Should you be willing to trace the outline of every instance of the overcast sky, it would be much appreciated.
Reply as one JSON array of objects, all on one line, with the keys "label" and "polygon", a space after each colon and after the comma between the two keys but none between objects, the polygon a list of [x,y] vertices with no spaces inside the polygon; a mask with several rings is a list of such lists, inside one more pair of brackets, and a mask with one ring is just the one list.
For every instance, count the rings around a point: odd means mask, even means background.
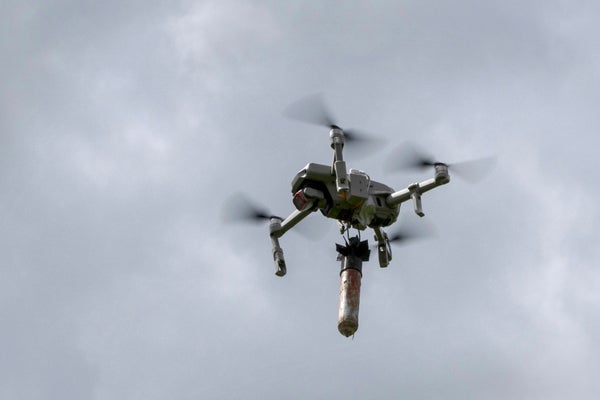
[{"label": "overcast sky", "polygon": [[[0,396],[4,399],[355,399],[378,398],[443,399],[597,399],[600,394],[600,305],[599,193],[600,169],[594,159],[600,146],[600,52],[599,3],[591,1],[350,1],[292,2],[270,1],[7,1],[0,14]],[[288,265],[287,277],[275,277],[267,225],[221,224],[223,202],[233,193],[242,192],[280,216],[292,211],[290,180],[308,162],[330,163],[332,159],[327,130],[285,119],[281,112],[296,99],[321,91],[342,126],[362,128],[387,140],[387,148],[365,154],[349,153],[347,163],[397,189],[428,178],[431,173],[387,173],[382,165],[395,145],[410,140],[447,162],[497,155],[496,168],[475,186],[458,179],[423,196],[425,220],[419,220],[409,205],[403,206],[399,223],[434,226],[436,237],[396,248],[390,268],[379,269],[376,257],[364,265],[359,329],[353,339],[341,336],[336,329],[339,273],[334,244],[341,241],[335,222],[315,213],[301,224],[316,241],[290,231],[281,240]]]}]

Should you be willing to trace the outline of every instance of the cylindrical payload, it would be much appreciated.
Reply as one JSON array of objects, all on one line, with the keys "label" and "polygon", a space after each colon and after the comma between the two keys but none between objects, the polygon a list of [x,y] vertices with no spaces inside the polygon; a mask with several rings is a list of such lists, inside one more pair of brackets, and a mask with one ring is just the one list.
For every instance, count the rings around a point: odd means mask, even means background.
[{"label": "cylindrical payload", "polygon": [[341,269],[340,276],[341,280],[339,298],[338,329],[340,333],[346,337],[354,335],[358,328],[358,319],[360,299],[360,290],[362,274],[362,263],[369,260],[370,250],[367,241],[360,241],[360,237],[353,237],[346,242],[346,246],[338,244],[335,245],[338,252],[338,260],[341,261]]},{"label": "cylindrical payload", "polygon": [[339,302],[338,329],[341,334],[348,337],[354,334],[358,328],[358,319],[360,298],[361,272],[355,269],[348,268],[342,271],[340,275],[341,279]]}]

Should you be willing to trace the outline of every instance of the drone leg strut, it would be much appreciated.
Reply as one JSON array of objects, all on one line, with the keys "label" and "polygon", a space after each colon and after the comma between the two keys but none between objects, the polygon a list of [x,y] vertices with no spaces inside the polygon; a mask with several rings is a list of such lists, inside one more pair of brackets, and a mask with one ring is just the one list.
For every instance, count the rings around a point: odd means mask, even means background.
[{"label": "drone leg strut", "polygon": [[377,249],[380,268],[386,268],[389,264],[392,259],[391,248],[389,247],[388,236],[381,228],[377,227],[373,229],[375,233],[375,239],[377,242]]},{"label": "drone leg strut", "polygon": [[286,274],[287,270],[282,248],[280,247],[278,236],[274,235],[273,233],[281,230],[281,224],[282,220],[278,218],[274,217],[271,220],[269,228],[270,230],[270,237],[272,244],[272,249],[273,259],[275,263],[276,269],[275,275],[282,277]]},{"label": "drone leg strut", "polygon": [[278,217],[271,217],[269,228],[270,237],[272,244],[272,249],[273,257],[276,267],[276,275],[282,277],[285,275],[287,270],[282,248],[279,243],[279,238],[292,228],[308,215],[314,211],[314,207],[318,200],[312,200],[310,204],[301,211],[296,210],[289,215],[284,221]]}]

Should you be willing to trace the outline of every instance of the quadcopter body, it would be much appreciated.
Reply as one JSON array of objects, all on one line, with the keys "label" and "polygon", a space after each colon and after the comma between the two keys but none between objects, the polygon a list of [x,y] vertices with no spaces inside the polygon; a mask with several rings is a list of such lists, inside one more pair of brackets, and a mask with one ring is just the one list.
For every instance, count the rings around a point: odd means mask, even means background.
[{"label": "quadcopter body", "polygon": [[406,188],[398,191],[384,184],[370,179],[369,175],[362,171],[353,169],[347,171],[343,155],[345,137],[343,129],[333,124],[330,128],[330,139],[334,157],[332,165],[309,163],[292,179],[293,203],[296,210],[284,220],[275,216],[270,217],[270,234],[273,246],[273,255],[277,268],[276,275],[283,277],[286,273],[286,266],[278,239],[284,234],[312,212],[319,211],[326,217],[337,220],[342,227],[342,233],[352,228],[362,231],[368,228],[373,229],[377,243],[378,255],[380,267],[387,267],[392,258],[390,239],[382,228],[390,226],[397,220],[401,203],[412,200],[415,212],[420,216],[424,216],[421,201],[421,194],[449,182],[448,165],[438,162],[432,164],[435,171],[435,177],[419,183],[413,183]]},{"label": "quadcopter body", "polygon": [[374,181],[363,171],[351,169],[348,174],[348,190],[338,192],[336,186],[336,178],[331,166],[314,163],[310,163],[293,178],[292,184],[293,202],[297,210],[301,211],[310,204],[310,199],[318,199],[317,206],[325,217],[335,219],[356,229],[363,230],[367,228],[387,227],[396,221],[399,213],[399,205],[387,205],[386,198],[395,191],[390,187],[381,183]]},{"label": "quadcopter body", "polygon": [[[283,252],[279,239],[310,214],[318,211],[326,217],[338,221],[341,235],[345,235],[343,244],[335,244],[341,264],[341,283],[339,300],[338,331],[347,337],[353,335],[358,328],[358,314],[363,261],[369,261],[370,251],[367,240],[361,240],[361,231],[373,229],[380,268],[387,267],[392,259],[391,244],[412,236],[398,231],[388,236],[384,229],[393,225],[398,219],[401,204],[410,201],[416,214],[423,218],[421,197],[424,193],[450,182],[449,167],[462,169],[463,177],[467,178],[465,168],[477,172],[490,165],[491,158],[470,161],[457,164],[448,164],[437,161],[413,149],[407,157],[408,163],[401,167],[422,168],[433,168],[434,176],[424,181],[413,183],[402,189],[396,190],[389,186],[371,179],[367,173],[353,169],[347,170],[343,154],[344,147],[347,142],[364,141],[361,134],[351,130],[344,130],[334,123],[319,96],[302,100],[289,109],[287,117],[327,127],[329,131],[330,145],[333,151],[333,161],[331,165],[309,163],[296,174],[291,183],[292,200],[295,210],[285,219],[258,209],[247,210],[246,217],[256,220],[269,219],[269,234],[272,245],[272,253],[276,268],[276,276],[285,276],[287,270]],[[357,236],[350,237],[350,229],[357,229]]]}]

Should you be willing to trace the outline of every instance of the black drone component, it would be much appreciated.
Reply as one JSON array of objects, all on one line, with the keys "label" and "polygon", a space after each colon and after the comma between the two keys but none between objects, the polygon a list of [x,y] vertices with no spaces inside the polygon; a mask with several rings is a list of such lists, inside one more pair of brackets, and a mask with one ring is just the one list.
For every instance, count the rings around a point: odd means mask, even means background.
[{"label": "black drone component", "polygon": [[342,256],[353,256],[358,258],[362,261],[368,261],[370,256],[370,251],[367,239],[366,241],[361,241],[359,237],[351,237],[349,241],[350,242],[346,241],[346,245],[336,244],[336,251]]},{"label": "black drone component", "polygon": [[418,228],[414,226],[396,229],[388,235],[388,242],[396,245],[401,244],[417,239],[422,239],[428,237],[432,237],[433,233],[430,228],[426,229],[422,228]]}]

